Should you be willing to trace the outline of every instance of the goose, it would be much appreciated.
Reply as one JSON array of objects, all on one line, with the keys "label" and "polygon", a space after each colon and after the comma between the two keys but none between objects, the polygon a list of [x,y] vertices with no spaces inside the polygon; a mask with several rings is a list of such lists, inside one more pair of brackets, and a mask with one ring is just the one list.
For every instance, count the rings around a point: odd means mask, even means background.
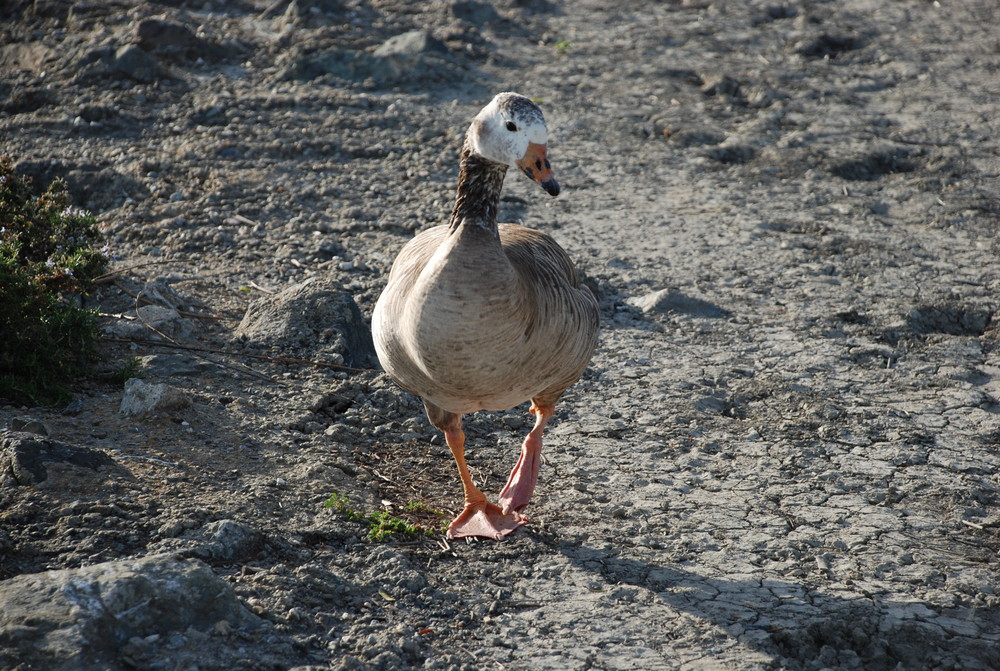
[{"label": "goose", "polygon": [[[420,232],[398,253],[372,315],[372,333],[377,356],[384,370],[403,389],[421,397],[429,421],[442,432],[455,460],[463,487],[465,508],[448,527],[447,538],[484,537],[499,540],[530,520],[522,514],[535,489],[541,463],[542,435],[560,397],[585,371],[596,345],[599,322],[599,306],[591,291],[582,284],[567,254],[549,235],[523,226],[497,223],[497,210],[507,168],[517,168],[552,196],[561,192],[547,156],[547,129],[541,109],[527,97],[511,92],[499,93],[473,119],[462,146],[457,192],[449,223]],[[473,483],[466,461],[462,415],[480,410],[506,410],[529,400],[535,420],[496,505]]]}]

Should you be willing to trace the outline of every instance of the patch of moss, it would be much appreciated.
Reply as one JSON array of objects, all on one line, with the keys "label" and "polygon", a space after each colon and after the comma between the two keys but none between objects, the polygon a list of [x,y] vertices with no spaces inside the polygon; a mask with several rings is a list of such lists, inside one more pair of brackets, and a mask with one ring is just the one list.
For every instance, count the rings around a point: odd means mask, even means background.
[{"label": "patch of moss", "polygon": [[94,279],[106,271],[109,262],[95,220],[89,212],[71,207],[69,196],[62,181],[57,179],[39,196],[34,195],[29,180],[16,172],[10,156],[0,156],[0,396],[13,402],[37,405],[55,405],[69,400],[68,382],[85,370],[97,339],[96,311],[80,307],[80,297],[92,287]]},{"label": "patch of moss", "polygon": [[[399,535],[411,537],[424,535],[428,536],[444,532],[447,528],[447,524],[438,524],[438,528],[394,516],[385,511],[380,511],[366,514],[352,508],[348,497],[340,494],[334,493],[324,502],[324,506],[332,509],[349,519],[367,524],[368,528],[367,540],[374,542],[381,542],[393,535]],[[439,511],[433,510],[421,504],[409,504],[405,507],[408,511],[426,513],[434,515],[444,515]]]}]

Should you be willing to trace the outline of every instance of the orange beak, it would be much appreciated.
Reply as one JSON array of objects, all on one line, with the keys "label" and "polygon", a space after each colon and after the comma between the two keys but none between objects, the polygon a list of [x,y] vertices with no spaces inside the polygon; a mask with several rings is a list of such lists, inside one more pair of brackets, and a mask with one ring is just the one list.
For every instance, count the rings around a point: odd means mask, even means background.
[{"label": "orange beak", "polygon": [[547,158],[547,148],[545,144],[530,143],[524,156],[516,162],[518,167],[531,179],[540,185],[552,196],[557,196],[561,190]]}]

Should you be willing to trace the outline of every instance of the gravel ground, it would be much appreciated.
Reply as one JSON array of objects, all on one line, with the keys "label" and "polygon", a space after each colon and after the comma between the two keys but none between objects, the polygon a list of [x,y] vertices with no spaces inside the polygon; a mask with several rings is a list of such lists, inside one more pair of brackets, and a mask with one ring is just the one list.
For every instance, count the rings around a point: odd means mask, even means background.
[{"label": "gravel ground", "polygon": [[[35,420],[59,443],[104,460],[67,462],[31,485],[5,474],[0,490],[0,587],[31,574],[173,553],[203,562],[232,589],[260,626],[143,630],[79,668],[218,669],[994,669],[1000,659],[1000,350],[997,343],[1000,50],[994,1],[593,2],[405,2],[398,0],[207,1],[81,3],[13,2],[0,12],[0,138],[23,170],[41,180],[65,176],[78,204],[98,212],[122,273],[91,300],[101,310],[108,370],[139,356],[145,383],[166,385],[174,402],[151,414],[122,414],[123,388],[96,379],[83,384],[67,409],[0,407],[0,426]],[[461,506],[461,489],[449,452],[413,399],[374,368],[364,331],[394,255],[416,231],[447,220],[465,125],[486,101],[505,89],[539,100],[550,124],[550,157],[564,193],[554,200],[510,173],[500,216],[551,233],[566,248],[601,300],[603,332],[592,366],[556,410],[529,525],[500,543],[398,535],[372,543],[365,523],[322,504],[336,492],[358,513],[382,511],[436,528]],[[469,467],[488,493],[500,489],[530,423],[526,406],[467,418]],[[0,667],[53,668],[11,652],[24,640],[9,619],[0,621]],[[140,291],[162,307],[136,310]]]}]

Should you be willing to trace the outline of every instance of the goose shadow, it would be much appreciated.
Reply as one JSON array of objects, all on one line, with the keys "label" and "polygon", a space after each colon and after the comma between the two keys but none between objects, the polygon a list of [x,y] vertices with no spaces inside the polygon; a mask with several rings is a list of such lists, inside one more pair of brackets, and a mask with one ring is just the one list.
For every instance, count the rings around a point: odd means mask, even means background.
[{"label": "goose shadow", "polygon": [[[731,578],[706,577],[676,565],[658,564],[619,557],[611,552],[568,541],[561,543],[559,550],[579,569],[595,574],[610,586],[635,586],[653,591],[655,601],[713,624],[747,647],[769,656],[784,669],[861,668],[871,671],[929,668],[995,669],[1000,631],[1000,609],[974,610],[966,608],[932,609],[920,602],[906,602],[858,592],[847,595],[837,595],[799,583],[770,578],[735,577]],[[988,638],[981,635],[984,631],[993,632]]]}]

